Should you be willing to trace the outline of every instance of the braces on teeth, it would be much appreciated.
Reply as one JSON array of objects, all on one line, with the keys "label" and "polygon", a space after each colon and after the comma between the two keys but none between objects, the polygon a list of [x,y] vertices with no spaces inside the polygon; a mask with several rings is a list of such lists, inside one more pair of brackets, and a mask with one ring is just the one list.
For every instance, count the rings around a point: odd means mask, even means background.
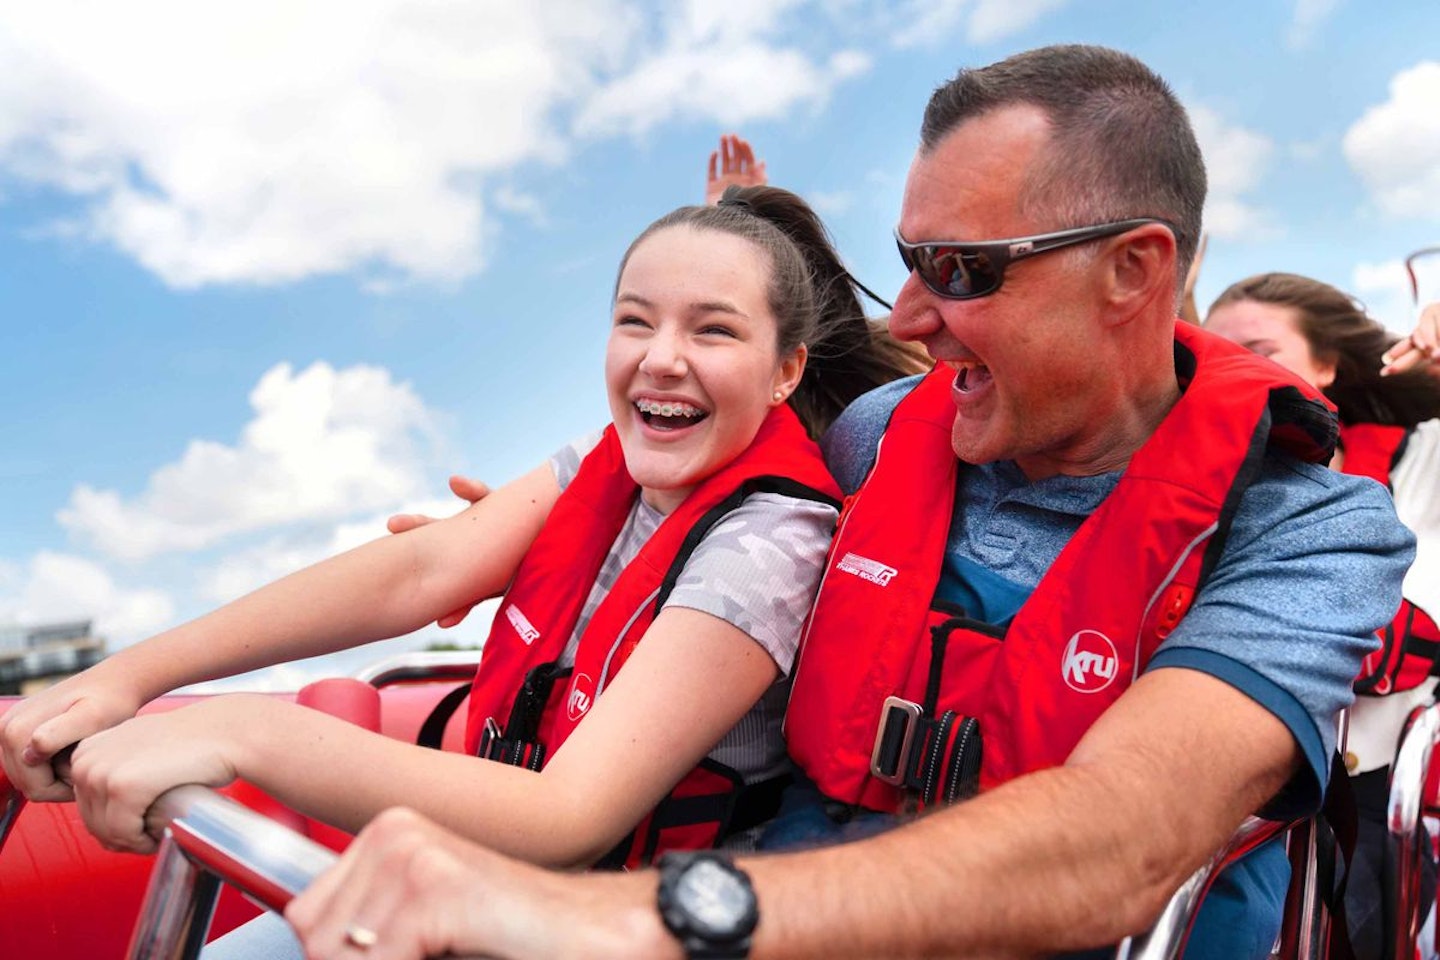
[{"label": "braces on teeth", "polygon": [[642,413],[667,417],[679,416],[690,417],[702,416],[703,411],[684,403],[657,402],[648,400],[638,400],[635,405]]}]

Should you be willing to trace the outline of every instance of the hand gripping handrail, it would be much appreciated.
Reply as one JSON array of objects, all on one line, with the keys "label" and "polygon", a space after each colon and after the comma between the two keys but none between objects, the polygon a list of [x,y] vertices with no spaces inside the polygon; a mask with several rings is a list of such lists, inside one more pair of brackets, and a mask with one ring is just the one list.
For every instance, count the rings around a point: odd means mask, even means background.
[{"label": "hand gripping handrail", "polygon": [[1187,938],[1200,902],[1222,867],[1254,849],[1284,829],[1284,825],[1251,816],[1246,818],[1227,843],[1208,862],[1193,873],[1174,893],[1150,929],[1144,933],[1122,940],[1115,951],[1114,960],[1173,960],[1179,956]]},{"label": "hand gripping handrail", "polygon": [[1423,838],[1419,827],[1424,790],[1440,725],[1440,705],[1432,704],[1412,710],[1391,771],[1387,810],[1388,835],[1394,853],[1397,898],[1394,930],[1395,956],[1406,957],[1412,955],[1423,917],[1420,876]]},{"label": "hand gripping handrail", "polygon": [[222,882],[227,883],[272,910],[280,911],[338,858],[332,851],[203,786],[187,785],[173,788],[157,799],[146,815],[147,831],[160,839],[160,848],[127,956],[131,960],[195,960],[203,946]]},{"label": "hand gripping handrail", "polygon": [[[269,908],[279,912],[337,859],[333,852],[205,787],[189,785],[171,789],[161,796],[147,813],[147,829],[162,838],[160,850],[128,953],[129,960],[196,960],[203,945],[222,880]],[[1279,825],[1250,816],[1239,828],[1226,846],[1181,886],[1148,933],[1121,942],[1115,960],[1171,960],[1179,956],[1199,903],[1221,866],[1245,854],[1274,835]]]}]

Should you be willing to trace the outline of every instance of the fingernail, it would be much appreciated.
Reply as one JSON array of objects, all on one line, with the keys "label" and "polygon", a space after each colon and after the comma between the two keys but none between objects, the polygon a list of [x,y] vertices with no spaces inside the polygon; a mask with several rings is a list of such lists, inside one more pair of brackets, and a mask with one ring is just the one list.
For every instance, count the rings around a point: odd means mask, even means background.
[{"label": "fingernail", "polygon": [[24,764],[31,766],[36,766],[43,762],[43,758],[37,750],[33,746],[27,745],[22,751],[21,759]]}]

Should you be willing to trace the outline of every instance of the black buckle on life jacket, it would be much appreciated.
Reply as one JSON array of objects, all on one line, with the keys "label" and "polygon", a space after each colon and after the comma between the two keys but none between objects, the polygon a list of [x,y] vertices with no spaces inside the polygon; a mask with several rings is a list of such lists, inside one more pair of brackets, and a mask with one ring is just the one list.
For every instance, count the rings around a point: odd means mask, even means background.
[{"label": "black buckle on life jacket", "polygon": [[978,789],[983,746],[978,721],[947,710],[937,718],[929,715],[920,705],[896,696],[885,699],[872,753],[870,771],[877,779],[916,793],[922,804],[948,803],[971,797]]},{"label": "black buckle on life jacket", "polygon": [[539,742],[505,738],[494,718],[490,716],[483,726],[477,753],[482,758],[538,771],[543,765],[545,754],[545,746]]},{"label": "black buckle on life jacket", "polygon": [[543,766],[547,749],[539,740],[540,723],[556,682],[570,676],[573,668],[561,667],[555,661],[540,665],[528,671],[513,703],[509,719],[503,732],[493,717],[487,718],[482,731],[477,752],[480,757],[537,771]]}]

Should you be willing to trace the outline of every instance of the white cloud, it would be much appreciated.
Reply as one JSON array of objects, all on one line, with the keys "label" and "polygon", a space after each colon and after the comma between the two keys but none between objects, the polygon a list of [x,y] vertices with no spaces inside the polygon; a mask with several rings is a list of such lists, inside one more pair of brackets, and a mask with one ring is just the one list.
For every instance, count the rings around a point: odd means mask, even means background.
[{"label": "white cloud", "polygon": [[966,41],[975,44],[991,43],[1006,39],[1027,29],[1048,13],[1062,9],[1070,0],[917,0],[913,0],[896,16],[896,21],[904,25],[890,38],[896,47],[937,46],[952,42],[956,34],[963,29]]},{"label": "white cloud", "polygon": [[1341,4],[1341,0],[1296,0],[1291,20],[1286,32],[1286,43],[1292,50],[1308,47],[1314,40],[1319,32]]},{"label": "white cloud", "polygon": [[88,619],[93,621],[93,633],[107,639],[111,649],[127,645],[172,624],[176,607],[168,594],[152,589],[131,589],[120,586],[104,568],[90,560],[72,555],[42,550],[23,567],[8,564],[8,574],[0,584],[6,591],[0,598],[0,619],[29,625],[49,622]]},{"label": "white cloud", "polygon": [[788,14],[805,4],[805,0],[728,0],[724,3],[717,3],[712,0],[686,0],[674,8],[670,21],[670,35],[674,42],[688,46],[742,43],[753,37],[775,32]]},{"label": "white cloud", "polygon": [[193,440],[180,460],[156,469],[143,493],[129,501],[116,491],[79,486],[57,518],[63,525],[111,555],[136,561],[170,550],[192,550],[212,545],[232,535],[300,521],[328,521],[366,511],[387,509],[426,490],[423,478],[429,469],[422,456],[426,441],[433,440],[432,416],[408,384],[395,384],[385,369],[359,365],[339,371],[320,361],[296,375],[288,364],[280,364],[263,375],[249,398],[256,415],[243,429],[239,443],[232,447],[210,440]]},{"label": "white cloud", "polygon": [[823,102],[833,85],[869,65],[858,52],[811,56],[776,40],[780,25],[804,0],[751,0],[722,4],[691,0],[684,8],[649,7],[623,0],[547,0],[543,3],[414,2],[410,0],[258,0],[228,7],[175,0],[137,0],[121,5],[63,1],[0,0],[0,173],[75,196],[83,207],[64,216],[64,230],[118,248],[176,288],[219,283],[284,283],[319,274],[378,274],[369,287],[380,291],[411,280],[449,282],[482,269],[493,230],[487,198],[515,213],[532,210],[522,193],[488,190],[511,175],[566,158],[577,134],[639,133],[678,115],[733,125],[781,116],[798,105]]},{"label": "white cloud", "polygon": [[1274,235],[1278,230],[1272,212],[1248,198],[1259,186],[1270,167],[1275,151],[1275,143],[1262,134],[1229,122],[1216,111],[1202,104],[1188,104],[1187,109],[1206,162],[1209,189],[1204,219],[1206,232],[1225,239],[1253,239]]},{"label": "white cloud", "polygon": [[627,19],[588,3],[418,5],[397,0],[288,2],[265,0],[229,7],[172,0],[139,0],[122,6],[71,2],[4,3],[0,50],[6,76],[0,83],[0,160],[13,173],[89,198],[88,228],[177,287],[236,281],[278,282],[381,264],[411,275],[449,280],[480,267],[483,208],[478,191],[463,189],[464,175],[480,176],[560,153],[550,114],[578,88],[626,30]]},{"label": "white cloud", "polygon": [[973,43],[991,43],[1007,38],[1028,28],[1046,14],[1062,8],[1069,0],[977,0],[967,31],[967,39]]},{"label": "white cloud", "polygon": [[1440,109],[1440,62],[1427,61],[1397,74],[1391,79],[1389,100],[1371,108],[1348,129],[1343,141],[1343,151],[1349,163],[1365,184],[1381,210],[1390,216],[1440,219]]},{"label": "white cloud", "polygon": [[[1364,262],[1357,264],[1352,275],[1352,289],[1365,304],[1370,315],[1398,334],[1407,334],[1413,329],[1418,319],[1414,295],[1403,260],[1396,259],[1378,263]],[[1440,252],[1419,258],[1414,262],[1414,266],[1421,304],[1440,301]]]},{"label": "white cloud", "polygon": [[806,4],[805,0],[736,0],[726,3],[691,0],[667,11],[658,25],[658,36],[646,40],[653,51],[597,87],[578,108],[574,128],[580,136],[642,135],[660,124],[682,117],[701,118],[732,128],[753,121],[781,118],[799,106],[825,103],[835,85],[869,69],[871,58],[856,50],[840,50],[821,60],[778,39],[788,18]]}]

